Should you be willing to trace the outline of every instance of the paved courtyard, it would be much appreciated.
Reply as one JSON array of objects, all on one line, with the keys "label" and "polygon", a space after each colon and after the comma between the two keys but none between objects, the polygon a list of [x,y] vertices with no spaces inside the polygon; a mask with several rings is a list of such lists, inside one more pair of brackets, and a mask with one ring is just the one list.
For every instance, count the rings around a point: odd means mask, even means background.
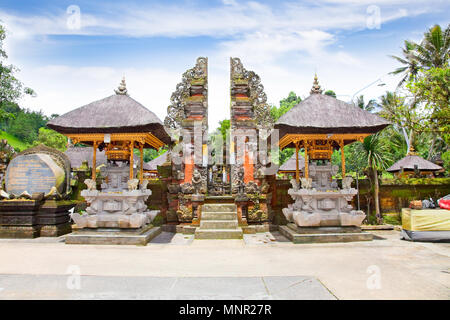
[{"label": "paved courtyard", "polygon": [[133,246],[64,245],[64,238],[39,238],[31,240],[0,240],[0,299],[243,299],[450,299],[450,243],[414,243],[400,240],[399,231],[378,231],[373,242],[314,244],[292,244],[277,232],[246,235],[244,240],[194,240],[192,236],[164,232],[145,247]]}]

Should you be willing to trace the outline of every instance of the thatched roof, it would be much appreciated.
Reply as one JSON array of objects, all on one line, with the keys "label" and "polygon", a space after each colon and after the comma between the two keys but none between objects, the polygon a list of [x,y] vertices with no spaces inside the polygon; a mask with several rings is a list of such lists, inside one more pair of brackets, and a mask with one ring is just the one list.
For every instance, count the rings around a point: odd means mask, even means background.
[{"label": "thatched roof", "polygon": [[414,170],[414,166],[417,165],[419,171],[437,171],[442,169],[442,167],[422,158],[417,155],[409,154],[403,158],[395,163],[389,168],[386,170],[389,172],[398,172],[402,168],[407,171],[410,170]]},{"label": "thatched roof", "polygon": [[52,129],[61,133],[114,133],[125,132],[129,133],[140,132],[150,132],[163,142],[169,145],[170,139],[160,119],[152,112],[126,94],[118,93],[97,101],[96,101],[71,111],[48,122],[47,126]]},{"label": "thatched roof", "polygon": [[[295,172],[296,170],[296,157],[295,152],[288,160],[279,167],[278,171],[291,171]],[[304,157],[299,154],[299,170],[301,170],[303,169],[305,165],[305,161]]]},{"label": "thatched roof", "polygon": [[[79,168],[82,164],[82,162],[87,160],[90,168],[92,167],[93,155],[93,147],[70,147],[63,153],[69,158],[72,168]],[[96,157],[96,166],[100,166],[102,164],[106,164],[107,162],[105,151],[99,152],[101,151],[97,150]]]},{"label": "thatched roof", "polygon": [[381,130],[390,124],[387,120],[353,105],[337,99],[330,96],[317,93],[314,93],[294,107],[285,114],[277,121],[274,127],[280,130],[279,137],[281,138],[288,133],[301,133],[305,134],[320,133],[374,133]]},{"label": "thatched roof", "polygon": [[148,162],[144,163],[143,168],[144,170],[149,171],[157,171],[157,166],[159,166],[163,164],[166,161],[167,157],[167,152],[165,152],[165,153]]}]

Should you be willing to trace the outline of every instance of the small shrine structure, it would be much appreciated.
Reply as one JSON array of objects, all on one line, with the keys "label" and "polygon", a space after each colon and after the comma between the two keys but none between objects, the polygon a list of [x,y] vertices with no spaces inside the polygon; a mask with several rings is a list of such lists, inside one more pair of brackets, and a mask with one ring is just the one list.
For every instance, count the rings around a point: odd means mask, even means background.
[{"label": "small shrine structure", "polygon": [[[295,243],[320,241],[321,242],[365,240],[372,240],[372,235],[361,232],[360,226],[366,215],[361,210],[354,210],[350,202],[357,192],[351,185],[353,178],[346,176],[344,146],[357,141],[363,142],[364,138],[388,126],[389,122],[382,118],[352,105],[323,94],[316,75],[311,89],[310,96],[291,109],[278,120],[274,127],[279,130],[279,149],[294,148],[297,156],[300,149],[304,149],[304,176],[300,179],[299,166],[296,166],[296,179],[291,181],[292,187],[288,192],[296,202],[283,210],[289,225],[280,227],[280,231]],[[342,169],[342,186],[341,189],[332,177],[338,173],[338,167],[331,164],[331,155],[336,149],[341,149]]]},{"label": "small shrine structure", "polygon": [[442,167],[430,161],[426,160],[421,157],[415,152],[413,147],[411,146],[409,151],[406,156],[395,163],[390,167],[386,171],[393,173],[396,177],[413,176],[421,176],[434,177],[435,173],[443,169]]},{"label": "small shrine structure", "polygon": [[[107,244],[124,243],[145,244],[151,237],[156,235],[157,230],[148,230],[147,225],[154,217],[154,212],[149,212],[145,203],[151,192],[143,178],[143,148],[150,148],[158,149],[172,141],[166,132],[162,123],[155,114],[129,96],[124,79],[113,95],[78,108],[50,121],[46,126],[67,136],[74,145],[78,143],[91,146],[93,151],[91,179],[84,180],[89,189],[81,191],[81,195],[85,198],[88,203],[86,214],[80,215],[75,212],[72,216],[78,228],[83,230],[70,234],[66,239],[66,243],[101,243],[103,238]],[[97,150],[104,151],[107,159],[107,165],[101,170],[101,176],[97,178],[96,163]],[[138,149],[140,154],[138,174],[134,169],[134,149]],[[134,230],[134,233],[121,234],[115,231]],[[97,234],[88,233],[93,230],[107,233]],[[116,229],[112,234],[105,235],[112,230]]]}]

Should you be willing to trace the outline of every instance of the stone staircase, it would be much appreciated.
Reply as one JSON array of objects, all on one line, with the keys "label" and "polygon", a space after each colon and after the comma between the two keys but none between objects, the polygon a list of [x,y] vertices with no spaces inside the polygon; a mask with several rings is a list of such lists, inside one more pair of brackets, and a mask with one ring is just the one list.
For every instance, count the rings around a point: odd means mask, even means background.
[{"label": "stone staircase", "polygon": [[242,228],[238,227],[237,208],[235,204],[203,204],[202,209],[200,227],[195,230],[195,239],[243,239],[243,233]]}]

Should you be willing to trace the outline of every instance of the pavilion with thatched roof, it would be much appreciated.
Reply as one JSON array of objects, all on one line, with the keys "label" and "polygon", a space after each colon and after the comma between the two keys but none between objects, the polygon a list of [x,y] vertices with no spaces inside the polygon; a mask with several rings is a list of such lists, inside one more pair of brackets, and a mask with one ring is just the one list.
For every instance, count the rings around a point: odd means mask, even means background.
[{"label": "pavilion with thatched roof", "polygon": [[164,153],[162,154],[150,161],[143,164],[144,174],[147,173],[151,175],[152,176],[157,176],[158,173],[157,168],[159,166],[163,165],[167,159],[167,153]]},{"label": "pavilion with thatched roof", "polygon": [[[345,177],[345,158],[343,150],[344,146],[355,141],[363,141],[364,138],[381,130],[390,124],[387,120],[353,105],[323,94],[316,75],[314,81],[309,97],[302,101],[282,116],[276,123],[274,128],[279,130],[279,145],[280,149],[289,148],[296,148],[295,154],[298,155],[300,148],[304,148],[305,152],[305,177],[308,178],[308,164],[309,160],[330,160],[334,149],[341,149],[342,165],[342,173]],[[299,179],[299,173],[297,169],[296,176],[298,182]]]},{"label": "pavilion with thatched roof", "polygon": [[297,165],[298,167],[299,172],[303,172],[305,164],[305,158],[300,155],[298,155],[298,160],[297,162],[296,155],[297,154],[293,154],[290,158],[279,167],[278,172],[279,173],[284,174],[295,175],[297,171]]},{"label": "pavilion with thatched roof", "polygon": [[[96,178],[96,150],[104,150],[108,160],[133,162],[133,149],[138,148],[140,152],[141,163],[140,168],[140,180],[143,176],[143,148],[153,148],[157,150],[171,141],[161,121],[155,114],[133,99],[128,95],[124,78],[119,87],[113,95],[78,108],[54,119],[47,123],[48,127],[68,137],[73,144],[80,143],[93,146],[92,180]],[[130,179],[133,179],[133,165],[130,165]]]},{"label": "pavilion with thatched roof", "polygon": [[400,175],[403,173],[408,174],[414,174],[417,170],[420,175],[433,175],[437,171],[438,171],[444,168],[430,161],[424,159],[414,152],[414,149],[411,147],[407,155],[395,163],[387,169],[388,172],[392,172],[396,175]]}]

